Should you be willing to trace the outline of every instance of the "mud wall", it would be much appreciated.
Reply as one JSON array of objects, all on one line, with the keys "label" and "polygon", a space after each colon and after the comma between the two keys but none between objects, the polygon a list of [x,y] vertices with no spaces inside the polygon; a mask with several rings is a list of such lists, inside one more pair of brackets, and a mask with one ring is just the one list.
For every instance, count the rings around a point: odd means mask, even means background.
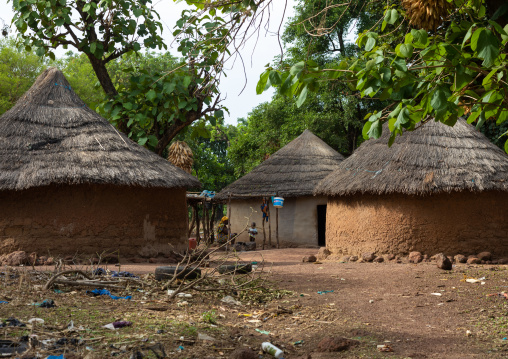
[{"label": "mud wall", "polygon": [[378,254],[407,254],[411,251],[418,251],[431,255],[442,252],[448,255],[462,254],[467,255],[489,250],[496,256],[508,256],[508,212],[505,207],[508,202],[508,193],[490,192],[476,194],[465,192],[463,193],[442,194],[423,197],[402,195],[386,195],[382,196],[362,195],[346,197],[330,198],[327,208],[326,243],[329,250],[337,254],[359,255],[366,252],[374,252]]},{"label": "mud wall", "polygon": [[121,256],[134,256],[153,257],[170,251],[170,243],[178,248],[185,246],[187,241],[187,215],[185,189],[153,189],[130,187],[118,187],[107,185],[80,185],[78,186],[52,186],[19,191],[0,191],[0,253],[7,253],[15,250],[34,251],[41,255],[97,254],[97,252],[118,250]]},{"label": "mud wall", "polygon": [[[328,202],[326,197],[321,197],[305,196],[307,197],[286,198],[284,202],[284,207],[279,209],[279,241],[287,242],[302,245],[310,245],[317,246],[318,242],[317,233],[317,205],[324,205]],[[232,200],[231,205],[231,229],[233,233],[240,233],[247,223],[256,222],[258,233],[256,237],[256,242],[261,244],[263,240],[261,204],[261,199],[254,199],[252,200]],[[271,232],[272,244],[276,244],[276,210],[270,202],[271,226]],[[239,236],[239,241],[248,241],[248,234],[244,233]],[[265,222],[265,228],[268,244],[268,222]]]}]

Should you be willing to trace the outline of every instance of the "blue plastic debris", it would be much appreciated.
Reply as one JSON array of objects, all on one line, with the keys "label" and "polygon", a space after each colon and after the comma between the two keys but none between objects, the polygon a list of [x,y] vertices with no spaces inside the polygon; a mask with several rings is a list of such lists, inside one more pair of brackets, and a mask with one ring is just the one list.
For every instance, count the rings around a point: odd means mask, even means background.
[{"label": "blue plastic debris", "polygon": [[333,290],[327,290],[323,291],[318,291],[317,293],[321,295],[328,293],[332,293],[335,291]]},{"label": "blue plastic debris", "polygon": [[132,299],[132,296],[127,296],[123,297],[112,295],[108,290],[104,289],[95,289],[91,291],[87,291],[86,294],[90,294],[95,296],[99,296],[104,295],[108,296],[115,300],[122,299]]},{"label": "blue plastic debris", "polygon": [[10,302],[4,301],[0,301],[0,304],[7,304]]},{"label": "blue plastic debris", "polygon": [[107,274],[106,270],[103,270],[105,269],[99,267],[92,271],[92,274],[98,276],[102,275],[106,275]]},{"label": "blue plastic debris", "polygon": [[138,278],[137,276],[129,272],[124,271],[120,272],[116,271],[112,271],[111,277],[127,277]]},{"label": "blue plastic debris", "polygon": [[47,357],[45,358],[48,359],[65,359],[64,355],[63,354],[58,356],[50,355]]}]

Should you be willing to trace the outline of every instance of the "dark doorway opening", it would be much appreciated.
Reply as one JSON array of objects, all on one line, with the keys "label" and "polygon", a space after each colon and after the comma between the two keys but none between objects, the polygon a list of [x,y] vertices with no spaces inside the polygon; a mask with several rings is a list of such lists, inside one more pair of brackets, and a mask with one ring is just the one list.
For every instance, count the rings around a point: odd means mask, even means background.
[{"label": "dark doorway opening", "polygon": [[326,205],[318,205],[317,207],[318,223],[318,245],[321,246],[326,246],[326,239],[325,235],[326,229]]}]

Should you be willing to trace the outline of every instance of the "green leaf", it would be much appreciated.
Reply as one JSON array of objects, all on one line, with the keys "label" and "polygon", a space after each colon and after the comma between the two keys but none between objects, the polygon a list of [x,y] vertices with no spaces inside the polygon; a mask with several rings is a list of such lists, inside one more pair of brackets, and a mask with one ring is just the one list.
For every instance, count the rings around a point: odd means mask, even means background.
[{"label": "green leaf", "polygon": [[148,91],[145,97],[150,101],[153,101],[157,96],[157,94],[155,90],[152,89]]},{"label": "green leaf", "polygon": [[266,69],[260,76],[260,79],[257,84],[256,88],[256,92],[259,96],[259,94],[263,93],[269,77],[270,70]]},{"label": "green leaf", "polygon": [[296,102],[297,107],[299,108],[304,102],[306,98],[308,93],[308,89],[306,85],[302,88],[302,89],[300,93]]},{"label": "green leaf", "polygon": [[93,55],[95,53],[96,49],[96,44],[94,41],[90,46],[90,51]]},{"label": "green leaf", "polygon": [[367,51],[371,51],[374,47],[376,45],[376,41],[373,37],[369,37],[367,40],[365,47],[366,52]]},{"label": "green leaf", "polygon": [[362,131],[362,135],[365,140],[367,140],[369,139],[369,135],[368,134],[372,125],[372,122],[366,122],[364,126],[363,127]]},{"label": "green leaf", "polygon": [[282,83],[280,75],[277,70],[272,70],[271,72],[270,70],[269,77],[270,83],[275,86],[279,85]]},{"label": "green leaf", "polygon": [[505,152],[508,153],[508,139],[505,143],[504,148]]},{"label": "green leaf", "polygon": [[476,50],[478,54],[478,57],[484,60],[482,64],[483,66],[488,67],[492,66],[496,59],[499,54],[499,43],[496,36],[489,30],[485,30],[480,33],[478,38],[478,42]]},{"label": "green leaf", "polygon": [[305,66],[305,62],[303,61],[301,61],[291,67],[290,72],[291,75],[295,77],[299,75],[301,73]]},{"label": "green leaf", "polygon": [[476,125],[476,128],[478,131],[486,120],[485,113],[483,110],[480,115],[480,117]]},{"label": "green leaf", "polygon": [[407,58],[411,56],[413,52],[413,45],[409,44],[400,44],[396,47],[395,51],[398,57]]},{"label": "green leaf", "polygon": [[431,100],[431,104],[432,108],[436,111],[445,110],[447,107],[447,95],[443,88],[442,87],[438,87],[436,91],[434,93]]},{"label": "green leaf", "polygon": [[127,103],[123,103],[123,107],[127,110],[132,110],[133,105],[131,104],[133,103],[128,102]]},{"label": "green leaf", "polygon": [[395,9],[390,9],[386,11],[384,19],[388,24],[392,24],[393,25],[397,20],[399,16],[399,14],[397,10]]},{"label": "green leaf", "polygon": [[147,137],[143,137],[138,139],[138,144],[142,146],[144,146],[148,140],[148,138]]},{"label": "green leaf", "polygon": [[481,34],[481,33],[485,31],[485,28],[480,28],[476,29],[471,38],[471,49],[474,51],[476,51],[478,45],[478,41]]},{"label": "green leaf", "polygon": [[503,109],[499,111],[498,117],[496,123],[498,126],[507,120],[508,120],[508,109]]},{"label": "green leaf", "polygon": [[380,137],[382,133],[382,124],[379,120],[374,122],[367,122],[371,124],[371,125],[367,132],[367,137],[376,139]]}]

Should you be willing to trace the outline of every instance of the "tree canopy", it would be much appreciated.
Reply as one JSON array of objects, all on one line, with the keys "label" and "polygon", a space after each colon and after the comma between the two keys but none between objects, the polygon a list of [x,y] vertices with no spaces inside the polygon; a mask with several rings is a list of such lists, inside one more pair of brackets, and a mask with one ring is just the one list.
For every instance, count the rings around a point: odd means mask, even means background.
[{"label": "tree canopy", "polygon": [[[375,14],[381,3],[384,8],[375,25],[362,31],[357,39],[356,44],[361,51],[358,57],[344,58],[336,62],[321,64],[311,56],[317,50],[309,44],[307,48],[309,56],[294,64],[283,64],[268,68],[261,76],[258,86],[258,92],[275,85],[282,94],[296,97],[298,106],[302,105],[310,92],[318,90],[318,84],[323,81],[347,83],[361,98],[376,101],[387,101],[387,105],[368,114],[368,120],[363,129],[364,138],[378,138],[381,134],[383,122],[388,122],[391,133],[390,143],[405,130],[413,130],[423,122],[433,119],[452,126],[460,116],[468,116],[468,123],[476,122],[478,129],[488,120],[495,121],[499,125],[508,119],[507,49],[508,37],[508,6],[504,1],[490,0],[451,0],[440,2],[423,0],[418,2],[392,0],[387,2],[372,1],[365,5],[368,13]],[[323,18],[341,8],[344,17],[352,10],[352,3],[337,1],[315,11],[302,21],[309,35],[321,39],[329,37],[340,23],[327,26],[315,18]],[[508,152],[508,140],[504,146]]]}]

